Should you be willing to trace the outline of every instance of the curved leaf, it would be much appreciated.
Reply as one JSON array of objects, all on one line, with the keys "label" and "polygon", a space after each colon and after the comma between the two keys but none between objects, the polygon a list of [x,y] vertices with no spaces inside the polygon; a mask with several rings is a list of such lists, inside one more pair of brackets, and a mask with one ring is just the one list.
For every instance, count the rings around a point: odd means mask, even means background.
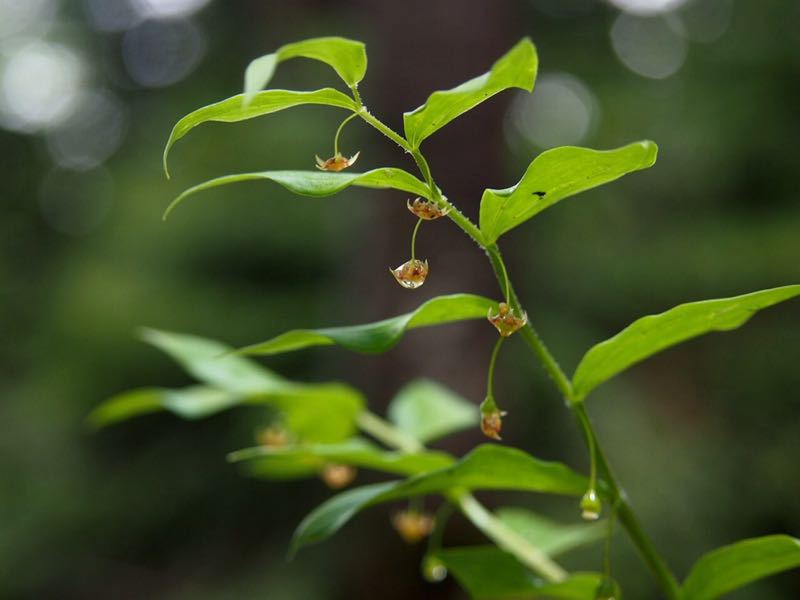
[{"label": "curved leaf", "polygon": [[272,181],[281,185],[292,192],[303,196],[322,197],[332,195],[350,186],[354,186],[377,189],[395,189],[426,197],[430,194],[427,186],[417,178],[402,169],[388,167],[375,169],[364,173],[345,173],[314,171],[270,171],[230,175],[213,179],[190,188],[174,199],[164,212],[164,220],[187,197],[198,192],[220,186],[244,181],[263,180]]},{"label": "curved leaf", "polygon": [[560,147],[543,152],[530,164],[522,178],[516,185],[505,189],[486,189],[483,194],[480,209],[480,228],[487,243],[493,243],[504,233],[565,198],[614,180],[628,173],[650,167],[656,162],[657,145],[650,141],[640,141],[613,150],[601,151],[577,147]]},{"label": "curved leaf", "polygon": [[328,537],[337,531],[357,512],[369,506],[389,501],[430,494],[444,493],[455,488],[474,490],[488,489],[526,491],[561,494],[578,496],[586,490],[587,480],[561,463],[542,461],[519,450],[507,447],[487,444],[479,446],[452,466],[398,482],[392,482],[357,488],[335,496],[318,507],[307,516],[296,530],[293,540],[293,550]]},{"label": "curved leaf", "polygon": [[240,94],[219,102],[198,109],[181,118],[173,128],[163,153],[163,168],[168,178],[169,172],[167,164],[169,152],[175,142],[187,134],[190,130],[199,125],[210,121],[223,122],[236,122],[276,112],[296,106],[310,104],[327,105],[354,111],[359,110],[355,101],[336,89],[325,88],[320,90],[308,91],[270,90],[257,93],[247,105],[243,105],[244,95]]},{"label": "curved leaf", "polygon": [[427,443],[461,430],[475,427],[480,420],[478,406],[469,402],[451,390],[431,380],[419,379],[408,384],[399,391],[388,407],[388,418],[398,429],[423,443]]},{"label": "curved leaf", "polygon": [[520,88],[530,92],[533,88],[538,66],[538,60],[535,47],[529,38],[524,38],[496,62],[487,73],[472,79],[450,90],[434,92],[423,105],[413,111],[404,113],[404,130],[408,141],[413,148],[417,148],[423,140],[454,119],[497,93],[510,88]]},{"label": "curved leaf", "polygon": [[429,555],[439,559],[470,596],[477,599],[490,598],[552,598],[576,600],[594,600],[596,590],[603,575],[592,573],[574,573],[564,581],[556,583],[548,583],[535,576],[511,554],[493,546],[474,546],[472,547],[455,547],[437,550]]},{"label": "curved leaf", "polygon": [[602,539],[607,534],[607,524],[598,522],[594,523],[579,523],[565,524],[553,521],[532,511],[517,507],[507,507],[496,510],[496,514],[500,521],[549,556],[553,557],[578,547],[583,546]]},{"label": "curved leaf", "polygon": [[381,321],[362,325],[312,330],[308,329],[292,330],[267,341],[242,348],[236,352],[253,355],[272,355],[313,346],[337,344],[355,352],[370,354],[375,354],[387,351],[399,342],[406,330],[421,327],[471,319],[485,318],[489,309],[496,309],[498,303],[483,297],[467,294],[456,294],[433,298],[418,307],[415,311]]},{"label": "curved leaf", "polygon": [[340,37],[323,37],[310,39],[285,45],[275,52],[253,60],[246,69],[245,75],[243,103],[248,105],[258,91],[266,87],[279,63],[292,58],[303,57],[318,60],[331,66],[348,86],[353,87],[364,78],[367,66],[367,58],[364,43]]},{"label": "curved leaf", "polygon": [[784,571],[800,567],[800,540],[786,535],[774,535],[741,541],[715,550],[703,556],[696,562],[684,583],[682,599],[687,600],[712,600],[762,578]]},{"label": "curved leaf", "polygon": [[733,297],[682,304],[663,313],[644,317],[636,321],[615,336],[592,347],[584,356],[578,366],[573,377],[574,400],[581,401],[597,386],[629,367],[669,347],[681,342],[712,331],[726,331],[735,329],[747,322],[757,311],[800,295],[800,285],[790,285]]},{"label": "curved leaf", "polygon": [[453,463],[454,459],[446,453],[437,451],[424,451],[412,453],[388,452],[362,439],[355,438],[339,444],[322,444],[277,448],[261,446],[237,451],[228,455],[228,461],[242,464],[245,473],[257,477],[285,479],[287,473],[294,477],[302,477],[314,475],[329,462],[340,463],[373,470],[408,476],[444,468]]}]

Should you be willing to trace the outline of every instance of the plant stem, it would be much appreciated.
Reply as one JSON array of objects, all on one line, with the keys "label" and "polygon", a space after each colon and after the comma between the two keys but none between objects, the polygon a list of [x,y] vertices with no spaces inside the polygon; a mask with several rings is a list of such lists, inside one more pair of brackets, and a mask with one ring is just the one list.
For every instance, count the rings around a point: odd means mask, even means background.
[{"label": "plant stem", "polygon": [[507,526],[481,504],[468,491],[460,490],[449,494],[450,499],[469,520],[501,549],[511,553],[521,561],[524,565],[538,573],[551,582],[562,581],[567,578],[568,573],[539,549],[529,543],[516,532]]},{"label": "plant stem", "polygon": [[354,113],[349,116],[345,118],[339,126],[335,134],[334,143],[334,156],[339,156],[339,142],[340,136],[345,125],[359,114]]},{"label": "plant stem", "polygon": [[414,261],[415,259],[415,248],[417,233],[424,219],[420,218],[417,222],[413,230],[411,241],[411,260]]},{"label": "plant stem", "polygon": [[[564,398],[583,431],[587,448],[594,447],[599,469],[608,488],[607,492],[618,507],[618,518],[633,543],[663,589],[669,600],[678,600],[680,589],[676,579],[643,530],[624,492],[609,467],[584,408],[583,403],[575,401],[572,384],[533,327],[528,323],[519,333],[537,357]],[[417,148],[412,148],[407,141],[364,109],[358,112],[366,121],[412,155],[431,192],[432,198],[442,209],[449,209],[448,217],[486,252],[501,289],[506,293],[513,309],[517,311],[522,310],[519,300],[507,275],[507,271],[498,247],[495,243],[487,244],[479,228],[444,197],[434,182],[428,163]]]},{"label": "plant stem", "polygon": [[[562,581],[569,574],[537,547],[533,545],[510,529],[482,505],[466,490],[453,490],[446,496],[474,525],[501,548],[511,553],[525,565],[549,581]],[[375,414],[365,410],[358,415],[357,423],[360,428],[388,446],[406,452],[416,452],[424,449],[424,445],[400,431],[390,423]],[[439,531],[436,535],[441,536],[443,532]]]},{"label": "plant stem", "polygon": [[357,416],[357,424],[359,428],[371,435],[388,446],[395,448],[403,452],[412,453],[421,451],[425,448],[419,441],[403,432],[399,430],[391,424],[368,410],[364,410]]},{"label": "plant stem", "polygon": [[492,352],[489,364],[487,378],[487,398],[494,398],[493,393],[493,385],[495,366],[500,347],[506,338],[501,336],[500,335],[495,345]]}]

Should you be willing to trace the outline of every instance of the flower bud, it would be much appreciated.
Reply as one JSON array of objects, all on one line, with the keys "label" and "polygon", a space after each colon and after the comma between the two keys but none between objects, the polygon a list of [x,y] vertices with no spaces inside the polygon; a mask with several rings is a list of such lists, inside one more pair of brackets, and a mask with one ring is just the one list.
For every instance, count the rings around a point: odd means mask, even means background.
[{"label": "flower bud", "polygon": [[520,316],[514,315],[514,311],[505,301],[498,304],[498,313],[493,315],[490,308],[487,317],[490,323],[495,326],[501,336],[508,337],[527,324],[527,314],[523,311]]},{"label": "flower bud", "polygon": [[334,156],[325,160],[321,159],[319,156],[315,156],[317,168],[324,171],[328,171],[339,172],[353,165],[359,157],[360,151],[348,159],[341,154],[337,152]]},{"label": "flower bud", "polygon": [[413,510],[410,510],[397,513],[392,517],[392,525],[404,541],[410,544],[417,543],[429,535],[433,531],[435,524],[435,520],[431,515],[421,512]]},{"label": "flower bud", "polygon": [[290,434],[286,429],[278,425],[271,425],[261,429],[256,434],[256,440],[258,444],[270,448],[280,448],[288,446],[290,443]]},{"label": "flower bud", "polygon": [[594,489],[589,489],[582,498],[580,503],[580,507],[583,519],[589,521],[593,521],[599,518],[602,508],[602,504],[599,497]]},{"label": "flower bud", "polygon": [[419,218],[426,220],[433,220],[444,216],[449,213],[450,207],[443,209],[439,207],[436,203],[416,197],[413,201],[409,200],[407,202],[407,207],[410,212]]},{"label": "flower bud", "polygon": [[502,427],[502,417],[506,416],[507,412],[499,410],[493,398],[487,397],[482,403],[480,407],[481,415],[480,427],[483,434],[492,439],[497,440],[501,440],[500,434]]},{"label": "flower bud", "polygon": [[427,260],[423,261],[416,259],[412,259],[390,271],[400,285],[408,289],[414,289],[422,286],[428,274],[429,268]]},{"label": "flower bud", "polygon": [[448,571],[443,561],[434,555],[429,554],[424,557],[421,567],[423,578],[430,583],[437,583],[442,581],[447,577]]},{"label": "flower bud", "polygon": [[322,479],[329,488],[334,489],[340,489],[345,487],[353,481],[357,473],[356,469],[350,466],[336,463],[328,463],[323,469],[320,475]]}]

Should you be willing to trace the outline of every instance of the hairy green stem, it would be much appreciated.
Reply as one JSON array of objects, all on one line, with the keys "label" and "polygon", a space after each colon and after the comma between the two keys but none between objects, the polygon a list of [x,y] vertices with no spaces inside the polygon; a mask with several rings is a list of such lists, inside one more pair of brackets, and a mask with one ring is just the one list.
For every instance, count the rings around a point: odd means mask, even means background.
[{"label": "hairy green stem", "polygon": [[[571,382],[529,322],[519,333],[534,353],[564,398],[583,431],[587,448],[593,447],[601,474],[608,488],[607,492],[616,506],[619,520],[642,557],[653,573],[669,600],[677,600],[681,591],[676,579],[643,530],[624,492],[611,471],[600,447],[582,403],[575,401]],[[362,106],[360,116],[379,131],[394,141],[407,152],[411,153],[430,190],[432,198],[442,209],[449,209],[449,218],[486,252],[498,282],[510,301],[511,307],[518,312],[522,310],[519,300],[508,277],[507,271],[498,247],[495,243],[487,244],[479,228],[444,197],[433,179],[429,165],[417,148],[412,148],[406,140],[372,115]]]}]

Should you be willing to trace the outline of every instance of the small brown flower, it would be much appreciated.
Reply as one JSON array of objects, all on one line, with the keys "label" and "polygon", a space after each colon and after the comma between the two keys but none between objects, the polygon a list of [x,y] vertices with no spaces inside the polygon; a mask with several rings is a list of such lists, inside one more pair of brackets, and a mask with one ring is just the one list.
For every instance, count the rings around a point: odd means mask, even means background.
[{"label": "small brown flower", "polygon": [[435,524],[435,520],[431,515],[417,511],[409,510],[397,513],[392,518],[392,523],[395,529],[404,541],[410,544],[417,543],[429,535],[433,531]]},{"label": "small brown flower", "polygon": [[328,171],[339,172],[353,165],[359,157],[360,151],[355,153],[356,154],[349,158],[344,157],[341,153],[337,153],[331,158],[324,160],[315,155],[317,168],[324,171]]},{"label": "small brown flower", "polygon": [[496,328],[502,337],[508,337],[527,324],[527,313],[523,311],[520,316],[515,315],[513,310],[506,302],[501,302],[498,306],[498,313],[493,315],[490,308],[487,317],[488,319]]},{"label": "small brown flower", "polygon": [[601,500],[594,489],[589,489],[582,498],[580,503],[581,515],[584,520],[591,521],[597,520],[599,518],[602,508]]},{"label": "small brown flower", "polygon": [[290,436],[288,431],[282,427],[277,425],[271,425],[258,431],[256,435],[256,440],[258,444],[269,448],[280,448],[288,446],[290,442]]},{"label": "small brown flower", "polygon": [[429,272],[429,268],[427,260],[423,261],[416,259],[412,259],[401,265],[395,269],[390,269],[390,271],[400,285],[408,289],[414,289],[422,286]]},{"label": "small brown flower", "polygon": [[340,489],[350,484],[355,478],[357,473],[356,469],[350,466],[336,463],[328,463],[323,469],[320,475],[322,479],[330,489]]},{"label": "small brown flower", "polygon": [[497,409],[488,412],[481,412],[481,418],[480,427],[483,434],[490,438],[498,441],[502,439],[500,435],[502,427],[502,417],[507,415],[507,411],[501,411]]},{"label": "small brown flower", "polygon": [[433,220],[447,215],[450,211],[450,207],[443,209],[433,202],[432,201],[424,200],[418,197],[412,201],[408,199],[407,204],[408,210],[413,214],[418,217],[425,220]]}]

